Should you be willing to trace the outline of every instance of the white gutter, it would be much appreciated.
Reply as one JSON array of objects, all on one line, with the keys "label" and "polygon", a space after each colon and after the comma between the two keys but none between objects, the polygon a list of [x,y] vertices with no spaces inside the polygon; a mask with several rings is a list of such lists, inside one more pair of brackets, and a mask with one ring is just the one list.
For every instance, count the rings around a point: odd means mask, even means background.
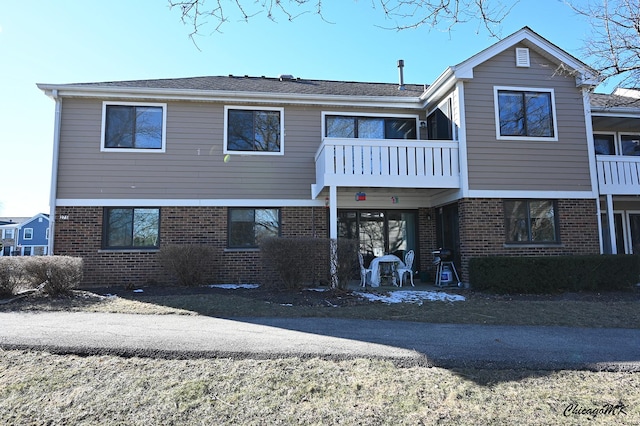
[{"label": "white gutter", "polygon": [[58,165],[60,138],[61,116],[62,100],[59,96],[58,91],[55,89],[51,91],[50,96],[54,99],[55,103],[54,133],[52,163],[52,171],[50,193],[49,237],[48,246],[48,255],[54,255],[54,242],[56,215],[57,182],[58,176]]},{"label": "white gutter", "polygon": [[221,102],[238,102],[271,103],[276,102],[285,104],[318,105],[340,105],[409,108],[415,108],[420,106],[420,97],[367,96],[329,95],[307,94],[297,94],[212,90],[177,89],[157,88],[145,88],[66,85],[44,84],[37,84],[38,88],[42,90],[49,96],[55,91],[59,97],[94,97],[102,99],[117,98],[152,99]]}]

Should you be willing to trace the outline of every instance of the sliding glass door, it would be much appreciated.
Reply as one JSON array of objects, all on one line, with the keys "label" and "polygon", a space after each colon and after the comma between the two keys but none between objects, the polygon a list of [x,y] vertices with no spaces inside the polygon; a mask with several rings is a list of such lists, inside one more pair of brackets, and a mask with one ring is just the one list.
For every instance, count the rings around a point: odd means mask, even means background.
[{"label": "sliding glass door", "polygon": [[419,264],[418,256],[417,227],[417,212],[413,211],[383,210],[338,210],[338,217],[339,238],[359,239],[360,245],[360,250],[364,257],[367,265],[373,258],[392,253],[402,259],[407,251],[414,250],[416,257],[414,261],[414,267]]}]

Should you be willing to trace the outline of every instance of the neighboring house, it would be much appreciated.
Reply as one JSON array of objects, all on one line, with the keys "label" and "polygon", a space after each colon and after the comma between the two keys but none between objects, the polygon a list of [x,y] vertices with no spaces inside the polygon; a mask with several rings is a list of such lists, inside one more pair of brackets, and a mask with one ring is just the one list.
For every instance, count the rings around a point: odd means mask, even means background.
[{"label": "neighboring house", "polygon": [[[464,281],[469,280],[468,261],[477,256],[548,256],[640,252],[638,163],[635,148],[640,130],[640,108],[633,92],[591,96],[598,79],[588,66],[526,27],[470,58],[445,70],[431,85],[404,84],[401,61],[399,84],[311,80],[284,75],[277,78],[229,76],[75,84],[38,84],[39,88],[56,101],[53,219],[53,253],[84,257],[86,283],[98,285],[136,283],[157,279],[156,250],[168,244],[208,244],[220,250],[219,282],[260,282],[261,268],[258,242],[261,236],[359,238],[363,254],[370,259],[377,254],[416,251],[415,270],[432,271],[433,251],[440,247],[452,248]],[[627,104],[611,106],[610,101],[623,99]]]},{"label": "neighboring house", "polygon": [[0,218],[0,234],[2,245],[0,252],[0,256],[22,256],[45,255],[49,253],[49,215],[40,213],[30,218]]}]

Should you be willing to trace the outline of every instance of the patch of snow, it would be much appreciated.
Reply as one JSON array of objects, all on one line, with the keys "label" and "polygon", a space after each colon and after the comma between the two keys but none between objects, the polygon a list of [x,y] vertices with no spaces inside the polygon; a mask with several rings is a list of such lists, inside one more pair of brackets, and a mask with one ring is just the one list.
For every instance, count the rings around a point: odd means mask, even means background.
[{"label": "patch of snow", "polygon": [[448,302],[461,301],[465,300],[464,296],[432,291],[392,291],[386,294],[382,294],[361,292],[355,292],[353,293],[371,301],[380,301],[384,303],[415,303],[422,305],[424,301],[446,301]]},{"label": "patch of snow", "polygon": [[329,291],[329,288],[304,288],[304,290],[311,291],[322,292]]},{"label": "patch of snow", "polygon": [[259,287],[261,285],[257,284],[216,284],[212,285],[207,286],[213,288],[232,289],[241,289],[239,288],[248,289],[254,289]]},{"label": "patch of snow", "polygon": [[292,306],[294,305],[290,303],[287,303],[283,304],[279,304],[282,306]]},{"label": "patch of snow", "polygon": [[134,289],[133,292],[136,293],[142,293],[145,291],[142,289]]}]

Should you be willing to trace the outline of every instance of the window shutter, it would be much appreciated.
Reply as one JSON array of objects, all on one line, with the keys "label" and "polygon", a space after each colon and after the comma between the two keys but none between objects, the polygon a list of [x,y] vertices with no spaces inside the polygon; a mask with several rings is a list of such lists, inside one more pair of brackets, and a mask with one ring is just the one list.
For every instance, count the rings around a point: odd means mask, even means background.
[{"label": "window shutter", "polygon": [[529,49],[527,48],[516,48],[516,66],[519,67],[530,67]]}]

